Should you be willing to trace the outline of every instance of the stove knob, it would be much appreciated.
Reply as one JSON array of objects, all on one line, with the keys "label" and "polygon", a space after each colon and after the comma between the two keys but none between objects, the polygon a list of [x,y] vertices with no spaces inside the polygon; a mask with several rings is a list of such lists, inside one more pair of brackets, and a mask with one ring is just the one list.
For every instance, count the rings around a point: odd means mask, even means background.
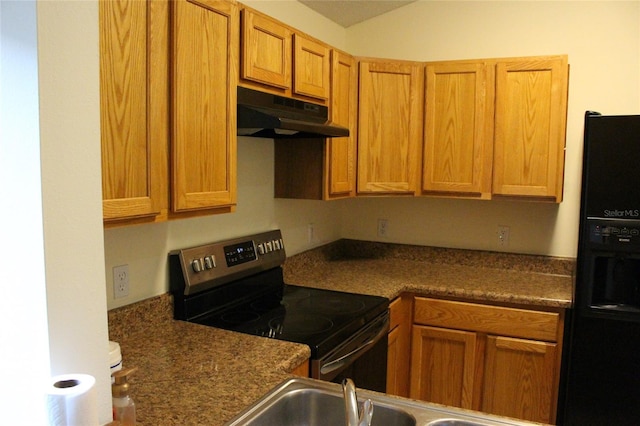
[{"label": "stove knob", "polygon": [[206,256],[204,259],[204,265],[206,269],[211,269],[215,267],[216,267],[215,258],[214,254],[209,256]]},{"label": "stove knob", "polygon": [[281,248],[280,241],[278,240],[273,240],[274,249],[276,250],[280,250]]},{"label": "stove knob", "polygon": [[193,271],[197,273],[201,272],[203,269],[202,259],[194,259],[191,264],[192,266]]},{"label": "stove knob", "polygon": [[263,243],[257,244],[258,252],[260,255],[264,255],[265,253],[265,247]]},{"label": "stove knob", "polygon": [[271,241],[269,241],[265,243],[266,248],[266,252],[268,253],[273,251],[273,246]]}]

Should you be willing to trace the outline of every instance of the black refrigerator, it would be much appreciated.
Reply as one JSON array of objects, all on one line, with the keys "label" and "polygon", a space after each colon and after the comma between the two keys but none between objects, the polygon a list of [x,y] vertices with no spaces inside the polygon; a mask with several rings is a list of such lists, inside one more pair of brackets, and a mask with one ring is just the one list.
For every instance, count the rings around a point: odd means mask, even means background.
[{"label": "black refrigerator", "polygon": [[640,425],[640,115],[606,116],[593,112],[586,112],[585,117],[584,150],[578,250],[574,304],[571,314],[571,326],[568,336],[563,381],[563,397],[560,402],[559,423],[566,425]]}]

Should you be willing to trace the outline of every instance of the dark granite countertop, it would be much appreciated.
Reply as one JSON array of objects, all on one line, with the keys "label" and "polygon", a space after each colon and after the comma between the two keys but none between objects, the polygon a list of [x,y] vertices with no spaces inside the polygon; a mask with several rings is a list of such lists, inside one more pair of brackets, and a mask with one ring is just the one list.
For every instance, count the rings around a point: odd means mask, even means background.
[{"label": "dark granite countertop", "polygon": [[344,240],[288,258],[285,264],[285,281],[291,284],[382,296],[392,299],[405,292],[440,297],[461,299],[473,301],[512,304],[543,307],[568,308],[572,306],[574,260],[550,257],[427,247]]},{"label": "dark granite countertop", "polygon": [[[136,408],[139,425],[222,425],[254,402],[280,382],[291,376],[292,371],[310,357],[308,346],[227,331],[173,320],[171,295],[167,294],[109,311],[109,338],[121,343],[124,367],[139,367],[131,383]],[[494,253],[341,240],[335,243],[288,258],[285,264],[285,280],[293,284],[383,296],[392,299],[404,292],[485,302],[505,303],[555,308],[567,308],[571,306],[574,260],[568,259]]]},{"label": "dark granite countertop", "polygon": [[222,425],[254,402],[280,382],[292,376],[291,372],[310,358],[310,348],[304,345],[232,332],[196,324],[173,320],[167,313],[172,310],[172,298],[169,293],[109,312],[110,339],[118,342],[121,346],[124,367],[138,367],[131,381],[131,396],[136,404],[137,424],[144,426],[177,425]]}]

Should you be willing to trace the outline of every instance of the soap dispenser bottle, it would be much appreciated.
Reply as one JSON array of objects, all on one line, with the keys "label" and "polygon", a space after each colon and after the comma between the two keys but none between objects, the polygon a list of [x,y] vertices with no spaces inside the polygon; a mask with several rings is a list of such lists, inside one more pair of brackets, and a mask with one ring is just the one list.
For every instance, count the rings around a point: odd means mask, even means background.
[{"label": "soap dispenser bottle", "polygon": [[134,426],[136,423],[136,418],[135,405],[129,394],[129,390],[130,386],[128,380],[133,373],[138,369],[136,368],[128,368],[113,373],[112,376],[114,379],[112,386],[113,418],[119,426]]}]

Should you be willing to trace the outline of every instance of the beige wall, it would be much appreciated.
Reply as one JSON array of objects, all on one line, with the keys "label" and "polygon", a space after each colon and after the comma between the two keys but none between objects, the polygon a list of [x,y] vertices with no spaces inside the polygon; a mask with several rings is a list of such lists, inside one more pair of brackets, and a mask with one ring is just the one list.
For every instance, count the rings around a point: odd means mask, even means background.
[{"label": "beige wall", "polygon": [[[478,249],[498,250],[495,232],[498,225],[511,226],[510,251],[573,257],[575,253],[580,177],[582,118],[585,109],[599,109],[605,113],[639,113],[640,2],[419,2],[345,30],[321,17],[295,1],[258,0],[248,4],[333,45],[359,55],[421,60],[452,59],[568,53],[571,65],[565,192],[565,201],[561,205],[500,201],[487,202],[428,198],[404,199],[361,199],[327,202],[273,199],[273,142],[261,139],[239,138],[238,208],[236,213],[104,231],[107,299],[109,309],[162,293],[168,290],[166,260],[169,250],[278,227],[282,229],[288,253],[293,254],[342,237],[376,240],[377,218],[389,219],[389,235],[384,241]],[[127,298],[113,299],[111,283],[113,265],[130,264],[131,294]],[[307,229],[309,222],[314,224],[316,240],[309,242]]]},{"label": "beige wall", "polygon": [[3,366],[3,380],[12,390],[3,392],[3,407],[12,407],[3,410],[2,423],[14,425],[46,424],[45,404],[33,404],[43,400],[42,388],[33,385],[50,376],[50,360],[45,273],[44,244],[42,232],[42,209],[38,96],[38,65],[36,7],[35,2],[4,2],[0,3],[0,89],[0,191],[3,207],[0,211],[0,236],[4,248],[0,261],[2,296],[0,300],[0,334],[2,341],[0,362]]},{"label": "beige wall", "polygon": [[101,197],[98,32],[98,1],[42,1],[37,3],[39,77],[40,91],[40,131],[47,312],[48,316],[51,374],[86,373],[95,376],[100,422],[105,423],[111,420],[111,401],[104,267]]},{"label": "beige wall", "polygon": [[[288,253],[294,253],[338,239],[340,218],[334,203],[306,200],[277,200],[273,198],[273,140],[240,137],[238,141],[238,205],[235,213],[172,221],[167,223],[143,225],[111,229],[104,232],[108,303],[110,309],[168,291],[167,272],[167,254],[172,250],[267,230],[281,228]],[[112,288],[112,267],[129,263],[131,284],[129,297],[114,300]],[[307,228],[313,222],[315,239],[309,243]]]}]

